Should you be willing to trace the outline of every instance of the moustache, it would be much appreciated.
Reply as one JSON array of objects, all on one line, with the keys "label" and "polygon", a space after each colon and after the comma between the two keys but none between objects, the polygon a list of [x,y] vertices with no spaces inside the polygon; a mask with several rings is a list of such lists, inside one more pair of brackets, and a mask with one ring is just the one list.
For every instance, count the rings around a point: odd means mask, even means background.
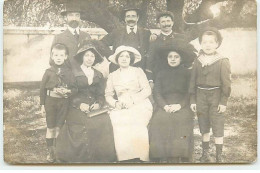
[{"label": "moustache", "polygon": [[172,27],[171,25],[166,25],[164,26],[163,27],[163,28]]},{"label": "moustache", "polygon": [[136,21],[134,20],[128,20],[127,23],[136,23]]},{"label": "moustache", "polygon": [[70,27],[75,28],[77,28],[79,26],[79,22],[75,20],[73,20],[68,23]]}]

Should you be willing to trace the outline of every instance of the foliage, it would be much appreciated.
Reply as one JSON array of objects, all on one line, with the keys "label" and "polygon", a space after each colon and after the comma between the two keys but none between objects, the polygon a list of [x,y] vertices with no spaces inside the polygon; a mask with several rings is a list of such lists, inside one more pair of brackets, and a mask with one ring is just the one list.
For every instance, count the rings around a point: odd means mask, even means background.
[{"label": "foliage", "polygon": [[[216,24],[224,22],[222,28],[231,27],[256,27],[256,1],[254,0],[207,0],[72,0],[81,4],[84,11],[83,20],[83,27],[94,27],[98,26],[103,27],[108,32],[120,24],[120,15],[123,8],[129,4],[133,4],[141,9],[142,13],[142,17],[140,23],[144,26],[151,28],[155,28],[157,27],[155,19],[157,13],[167,9],[173,12],[176,17],[175,28],[180,31],[182,31],[186,28],[192,27],[183,23],[197,23],[208,19],[212,19],[213,16],[210,7],[217,3],[226,5],[220,6],[221,14],[219,18],[215,20]],[[44,26],[49,27],[58,26],[64,26],[65,22],[63,18],[59,13],[64,10],[68,0],[6,0],[4,3],[4,26],[23,26],[40,27]]]},{"label": "foliage", "polygon": [[54,4],[52,3],[48,0],[44,1],[38,0],[9,0],[4,2],[4,25],[7,26],[29,26],[27,27],[37,26],[41,27],[42,26],[46,26],[50,25],[51,26],[55,25],[57,26],[61,26],[64,22],[61,17],[58,14],[61,10],[63,6],[62,4]]},{"label": "foliage", "polygon": [[[61,0],[6,0],[4,3],[4,8],[3,13],[4,15],[3,20],[4,26],[42,27],[59,27],[64,26],[65,22],[64,18],[59,13],[65,9],[65,2],[67,1]],[[89,15],[93,14],[95,20],[87,18],[90,20],[88,21],[83,21],[83,27],[97,27],[98,23],[99,22],[95,23],[96,17],[98,14],[103,12],[106,7],[116,18],[119,18],[122,8],[127,4],[128,0],[108,0],[108,5],[100,6],[102,0],[89,0],[89,2],[85,0],[81,2],[86,9],[83,11],[87,11],[86,15],[91,16]],[[147,25],[150,27],[156,27],[155,17],[158,12],[166,9],[166,0],[150,0],[147,9]],[[142,1],[137,0],[137,6],[141,5]],[[98,13],[92,13],[97,11],[99,9]],[[91,9],[87,8],[89,5]],[[105,15],[110,15],[106,13]]]},{"label": "foliage", "polygon": [[[8,0],[4,2],[3,19],[4,26],[11,26],[34,27],[62,27],[66,23],[64,19],[59,13],[65,9],[65,5],[52,2],[53,1],[47,0]],[[85,27],[95,27],[95,24],[94,24],[90,22],[83,21],[82,26]]]}]

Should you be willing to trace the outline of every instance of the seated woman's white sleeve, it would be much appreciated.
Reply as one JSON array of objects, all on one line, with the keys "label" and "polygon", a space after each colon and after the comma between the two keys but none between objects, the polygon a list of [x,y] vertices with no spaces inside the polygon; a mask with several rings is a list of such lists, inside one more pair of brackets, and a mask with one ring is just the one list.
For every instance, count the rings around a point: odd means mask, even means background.
[{"label": "seated woman's white sleeve", "polygon": [[149,84],[148,80],[144,72],[141,68],[136,69],[138,70],[137,73],[139,75],[137,75],[141,91],[137,93],[132,96],[133,101],[135,104],[146,99],[147,98],[151,95],[151,88]]},{"label": "seated woman's white sleeve", "polygon": [[108,78],[106,87],[105,92],[105,96],[106,100],[108,103],[110,105],[114,107],[117,100],[116,100],[112,97],[116,94],[115,93],[113,82],[112,75],[109,75]]}]

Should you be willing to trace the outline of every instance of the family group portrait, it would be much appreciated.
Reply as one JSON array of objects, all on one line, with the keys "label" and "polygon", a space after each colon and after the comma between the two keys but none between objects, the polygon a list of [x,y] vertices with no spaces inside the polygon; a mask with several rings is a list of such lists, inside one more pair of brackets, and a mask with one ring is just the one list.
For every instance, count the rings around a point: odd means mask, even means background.
[{"label": "family group portrait", "polygon": [[253,164],[257,159],[257,0],[252,0],[3,0],[3,135],[4,163],[12,165],[73,165],[82,164],[87,166],[92,164],[127,165],[145,165],[238,164]]}]

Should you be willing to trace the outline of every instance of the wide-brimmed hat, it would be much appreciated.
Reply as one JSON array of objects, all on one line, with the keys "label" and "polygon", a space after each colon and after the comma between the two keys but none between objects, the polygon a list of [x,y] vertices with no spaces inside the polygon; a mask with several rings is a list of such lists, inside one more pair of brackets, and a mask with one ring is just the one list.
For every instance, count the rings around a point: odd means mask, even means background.
[{"label": "wide-brimmed hat", "polygon": [[217,28],[208,26],[206,27],[205,27],[202,29],[201,30],[199,36],[199,41],[201,44],[202,37],[205,32],[209,31],[213,32],[217,35],[217,39],[219,44],[218,43],[218,48],[221,44],[223,39],[221,34]]},{"label": "wide-brimmed hat", "polygon": [[74,1],[76,0],[72,1],[71,0],[69,1],[65,4],[65,7],[66,9],[60,13],[62,16],[68,15],[66,14],[69,12],[77,12],[81,13],[83,12],[80,7],[81,7],[80,4],[80,2],[78,1]]},{"label": "wide-brimmed hat", "polygon": [[140,19],[141,14],[140,13],[140,8],[137,7],[133,5],[129,5],[125,7],[124,8],[121,12],[121,20],[125,21],[123,20],[125,20],[125,15],[127,11],[132,11],[132,10],[137,12],[137,13]]},{"label": "wide-brimmed hat", "polygon": [[169,53],[173,51],[178,53],[181,57],[181,63],[187,67],[190,67],[197,56],[196,51],[197,53],[197,51],[192,44],[188,43],[186,40],[182,39],[176,39],[174,40],[173,40],[168,44],[157,48],[158,54],[162,59],[161,63],[164,64],[168,64],[167,58]]},{"label": "wide-brimmed hat", "polygon": [[95,64],[103,62],[104,59],[100,52],[98,50],[94,40],[85,40],[81,45],[78,51],[77,50],[77,54],[74,57],[76,61],[80,64],[84,63],[83,62],[83,56],[85,52],[89,50],[93,52],[95,55],[95,61],[93,65],[95,65]]},{"label": "wide-brimmed hat", "polygon": [[102,57],[108,57],[113,54],[113,51],[105,44],[100,40],[89,39],[85,39],[79,46],[80,48],[84,46],[84,45],[91,44],[93,45]]},{"label": "wide-brimmed hat", "polygon": [[159,23],[159,19],[163,16],[167,16],[171,17],[172,21],[174,21],[174,14],[172,12],[168,11],[162,11],[164,12],[160,12],[157,16],[156,19],[157,23]]},{"label": "wide-brimmed hat", "polygon": [[128,46],[119,46],[115,51],[115,53],[108,58],[112,63],[117,64],[119,64],[116,61],[116,59],[117,55],[124,51],[128,51],[133,53],[134,55],[134,59],[135,57],[133,64],[137,63],[137,62],[141,61],[141,56],[140,52],[136,49],[132,47]]}]

